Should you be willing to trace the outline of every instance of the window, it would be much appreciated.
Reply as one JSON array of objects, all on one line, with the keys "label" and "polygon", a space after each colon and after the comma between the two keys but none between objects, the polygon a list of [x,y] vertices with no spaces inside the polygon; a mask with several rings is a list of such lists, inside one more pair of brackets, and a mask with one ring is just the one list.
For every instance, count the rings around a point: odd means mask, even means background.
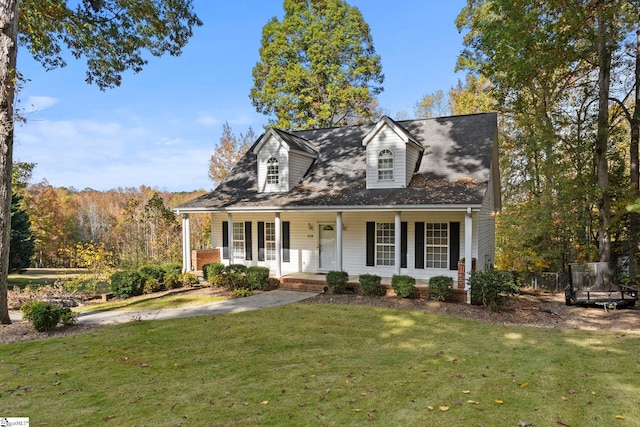
[{"label": "window", "polygon": [[386,149],[379,152],[378,157],[378,181],[390,181],[394,179],[394,156],[392,151]]},{"label": "window", "polygon": [[266,222],[264,225],[265,254],[265,261],[272,261],[276,260],[276,244],[275,223],[271,222]]},{"label": "window", "polygon": [[232,249],[233,257],[243,259],[245,258],[245,232],[244,234],[245,227],[243,222],[233,222],[232,243]]},{"label": "window", "polygon": [[395,223],[376,223],[376,265],[381,266],[393,266],[395,259]]},{"label": "window", "polygon": [[448,240],[449,234],[448,227],[448,223],[426,223],[426,268],[448,268]]},{"label": "window", "polygon": [[267,162],[267,169],[266,184],[279,184],[279,162],[275,157],[271,157]]}]

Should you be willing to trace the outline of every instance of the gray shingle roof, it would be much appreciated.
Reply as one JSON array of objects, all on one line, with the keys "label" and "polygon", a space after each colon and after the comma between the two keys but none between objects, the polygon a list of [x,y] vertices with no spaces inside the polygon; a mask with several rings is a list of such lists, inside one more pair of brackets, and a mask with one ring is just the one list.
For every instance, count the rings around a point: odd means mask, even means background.
[{"label": "gray shingle roof", "polygon": [[305,209],[339,207],[366,208],[402,206],[429,207],[457,205],[480,205],[487,189],[491,173],[494,144],[497,139],[497,115],[493,113],[478,114],[396,122],[425,148],[417,171],[406,188],[396,189],[366,189],[365,149],[361,142],[374,125],[366,125],[288,132],[277,131],[289,139],[287,143],[299,144],[301,141],[318,155],[300,184],[285,193],[259,193],[257,189],[257,170],[256,157],[252,147],[234,168],[227,178],[212,192],[179,206],[176,210],[184,212],[189,211],[268,208],[279,209]]}]

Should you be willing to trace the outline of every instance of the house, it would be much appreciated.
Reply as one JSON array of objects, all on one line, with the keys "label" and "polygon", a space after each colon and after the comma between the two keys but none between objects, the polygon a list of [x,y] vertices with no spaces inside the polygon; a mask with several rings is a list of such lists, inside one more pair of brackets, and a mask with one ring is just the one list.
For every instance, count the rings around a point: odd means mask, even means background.
[{"label": "house", "polygon": [[375,124],[287,132],[273,128],[262,134],[224,181],[213,192],[188,202],[174,209],[183,219],[183,269],[192,270],[189,230],[189,215],[209,214],[212,222],[211,246],[221,253],[221,262],[266,266],[277,279],[298,273],[320,273],[336,270],[346,271],[351,275],[374,274],[387,279],[397,274],[410,275],[425,284],[431,276],[450,275],[460,288],[466,288],[466,279],[472,269],[464,267],[471,259],[479,270],[493,263],[495,251],[495,214],[501,209],[497,143],[497,114],[487,113],[418,120],[395,121],[385,116]]}]

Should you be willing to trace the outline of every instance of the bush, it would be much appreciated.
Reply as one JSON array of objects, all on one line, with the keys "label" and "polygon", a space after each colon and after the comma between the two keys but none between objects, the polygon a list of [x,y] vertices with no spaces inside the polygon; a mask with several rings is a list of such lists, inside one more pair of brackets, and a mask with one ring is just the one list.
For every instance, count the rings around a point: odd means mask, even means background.
[{"label": "bush", "polygon": [[41,301],[32,301],[23,305],[21,309],[24,318],[30,320],[35,329],[40,332],[53,330],[61,320],[63,324],[68,325],[75,323],[76,316],[68,307],[61,307],[54,305],[45,303]]},{"label": "bush", "polygon": [[341,294],[346,292],[346,284],[348,280],[348,273],[343,271],[329,271],[326,277],[326,281],[329,292],[333,294]]},{"label": "bush", "polygon": [[179,263],[166,263],[161,265],[161,268],[165,274],[170,273],[180,274],[182,271],[182,265]]},{"label": "bush", "polygon": [[177,273],[173,271],[165,273],[163,280],[163,282],[165,289],[174,289],[178,288],[182,286],[182,284],[180,281],[180,273]]},{"label": "bush", "polygon": [[386,294],[386,290],[384,288],[381,284],[381,277],[376,275],[370,274],[359,275],[360,291],[363,295],[376,296],[382,296]]},{"label": "bush", "polygon": [[444,301],[452,295],[453,291],[453,278],[446,276],[435,276],[429,280],[429,295],[431,299],[438,301]]},{"label": "bush", "polygon": [[142,278],[139,272],[130,270],[115,272],[111,277],[111,290],[115,296],[122,298],[127,298],[134,296],[141,295],[143,291],[143,283]]},{"label": "bush", "polygon": [[199,284],[199,281],[197,276],[193,274],[189,273],[184,273],[179,275],[178,280],[181,285],[185,287],[189,286],[193,286]]},{"label": "bush", "polygon": [[245,265],[241,264],[231,264],[227,266],[226,266],[224,270],[225,272],[230,273],[244,274],[246,273],[248,268]]},{"label": "bush", "polygon": [[225,270],[225,266],[221,263],[210,263],[204,265],[202,269],[203,271],[203,276],[205,280],[209,281],[215,277],[221,275]]},{"label": "bush", "polygon": [[248,289],[249,288],[246,276],[240,273],[234,273],[228,272],[230,273],[225,273],[220,276],[221,280],[221,286],[222,286],[231,291],[239,289]]},{"label": "bush", "polygon": [[157,279],[152,277],[148,277],[144,282],[143,292],[144,294],[148,294],[158,292],[165,290],[165,288],[164,283],[161,282]]},{"label": "bush", "polygon": [[247,269],[246,277],[248,284],[250,290],[267,290],[269,286],[269,270],[267,267],[253,266]]},{"label": "bush", "polygon": [[501,306],[505,303],[508,295],[517,293],[519,289],[518,285],[513,281],[513,276],[509,273],[491,268],[481,271],[472,271],[469,281],[472,302],[487,307],[492,311],[498,311]]},{"label": "bush", "polygon": [[161,282],[163,279],[165,272],[160,266],[156,265],[146,265],[141,267],[140,267],[138,271],[144,283],[148,278],[153,278]]},{"label": "bush", "polygon": [[238,298],[247,297],[252,295],[251,290],[244,288],[238,288],[240,289],[235,289],[230,292],[231,298]]},{"label": "bush", "polygon": [[393,275],[392,278],[391,285],[395,292],[397,296],[403,298],[407,298],[412,297],[415,291],[415,280],[413,277],[405,275]]}]

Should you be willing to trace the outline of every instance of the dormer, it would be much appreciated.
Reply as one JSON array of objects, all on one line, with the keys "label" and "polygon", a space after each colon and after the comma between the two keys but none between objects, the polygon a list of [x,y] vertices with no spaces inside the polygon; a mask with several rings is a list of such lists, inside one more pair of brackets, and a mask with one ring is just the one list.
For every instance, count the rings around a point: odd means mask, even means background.
[{"label": "dormer", "polygon": [[366,189],[403,188],[407,186],[411,180],[423,149],[422,145],[407,131],[387,116],[384,116],[363,139],[362,145],[366,147]]},{"label": "dormer", "polygon": [[317,152],[310,141],[277,129],[271,128],[260,138],[253,151],[257,158],[258,192],[287,192],[299,183],[317,156]]}]

